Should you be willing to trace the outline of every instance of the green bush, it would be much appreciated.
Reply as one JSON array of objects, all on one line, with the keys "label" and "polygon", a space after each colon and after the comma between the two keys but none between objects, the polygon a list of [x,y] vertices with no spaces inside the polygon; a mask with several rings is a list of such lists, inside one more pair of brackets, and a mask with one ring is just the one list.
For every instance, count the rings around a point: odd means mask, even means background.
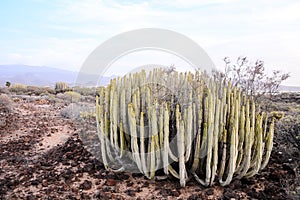
[{"label": "green bush", "polygon": [[6,87],[10,87],[11,84],[8,80],[5,85]]}]

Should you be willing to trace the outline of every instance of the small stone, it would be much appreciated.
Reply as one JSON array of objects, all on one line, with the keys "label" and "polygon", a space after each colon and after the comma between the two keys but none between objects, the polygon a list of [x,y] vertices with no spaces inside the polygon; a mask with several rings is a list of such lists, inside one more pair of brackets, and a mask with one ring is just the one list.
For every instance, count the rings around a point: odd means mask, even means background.
[{"label": "small stone", "polygon": [[176,190],[174,191],[173,192],[173,196],[178,197],[180,196],[180,193]]},{"label": "small stone", "polygon": [[126,192],[128,195],[132,197],[135,196],[135,191],[130,189],[129,188]]},{"label": "small stone", "polygon": [[83,190],[88,190],[92,188],[92,182],[87,180],[86,180],[81,184],[80,184],[79,188]]},{"label": "small stone", "polygon": [[101,182],[98,180],[95,182],[95,185],[98,185],[96,186],[100,185]]},{"label": "small stone", "polygon": [[207,190],[206,193],[208,195],[213,195],[214,193],[213,189],[211,188]]},{"label": "small stone", "polygon": [[134,183],[132,182],[127,182],[127,187],[130,187],[134,185]]},{"label": "small stone", "polygon": [[42,186],[45,187],[49,186],[48,185],[47,180],[43,180],[42,182]]},{"label": "small stone", "polygon": [[112,186],[116,185],[116,183],[114,179],[107,179],[106,182],[107,187],[108,186]]}]

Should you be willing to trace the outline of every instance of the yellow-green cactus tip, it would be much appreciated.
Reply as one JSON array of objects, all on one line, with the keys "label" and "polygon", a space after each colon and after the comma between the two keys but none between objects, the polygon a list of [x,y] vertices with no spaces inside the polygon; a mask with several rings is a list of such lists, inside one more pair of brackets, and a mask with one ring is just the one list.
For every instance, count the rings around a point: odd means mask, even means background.
[{"label": "yellow-green cactus tip", "polygon": [[275,111],[271,113],[273,114],[272,115],[275,119],[279,120],[283,118],[284,117],[284,113],[283,112]]}]

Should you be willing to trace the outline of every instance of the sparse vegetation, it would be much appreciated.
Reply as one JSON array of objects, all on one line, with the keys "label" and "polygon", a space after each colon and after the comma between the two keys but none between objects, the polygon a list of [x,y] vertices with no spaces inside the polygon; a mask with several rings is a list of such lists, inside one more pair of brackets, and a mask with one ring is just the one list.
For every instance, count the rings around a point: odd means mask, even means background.
[{"label": "sparse vegetation", "polygon": [[293,150],[297,149],[297,151],[300,151],[300,100],[300,93],[292,93],[288,94],[284,93],[283,94],[279,94],[273,97],[271,102],[270,103],[269,107],[270,109],[274,109],[282,111],[285,113],[285,117],[277,124],[275,133],[278,140],[278,143],[284,143],[289,146],[288,150],[289,150],[291,155],[293,154]]},{"label": "sparse vegetation", "polygon": [[9,94],[10,92],[8,88],[6,87],[0,87],[0,94]]},{"label": "sparse vegetation", "polygon": [[71,91],[68,91],[62,94],[61,93],[57,95],[57,97],[64,100],[68,102],[76,102],[80,101],[81,97],[81,95],[79,93]]},{"label": "sparse vegetation", "polygon": [[27,86],[23,84],[19,84],[18,83],[11,85],[9,89],[9,91],[17,94],[25,94],[27,91]]},{"label": "sparse vegetation", "polygon": [[61,110],[60,114],[65,118],[73,119],[88,118],[93,117],[95,114],[93,110],[90,105],[86,104],[78,103],[80,104],[72,103],[70,104]]},{"label": "sparse vegetation", "polygon": [[8,95],[4,94],[0,94],[0,112],[8,113],[11,112],[12,108],[12,101],[10,97]]},{"label": "sparse vegetation", "polygon": [[78,93],[82,95],[83,96],[94,96],[92,97],[96,96],[96,91],[100,89],[93,87],[81,87],[75,86],[77,87],[73,87],[72,90],[73,91]]},{"label": "sparse vegetation", "polygon": [[89,110],[91,111],[81,111],[80,113],[80,117],[84,119],[87,119],[96,118],[96,114],[94,110]]},{"label": "sparse vegetation", "polygon": [[46,94],[55,94],[55,90],[49,87],[43,87],[31,86],[27,86],[27,94],[32,95],[41,96],[39,95]]},{"label": "sparse vegetation", "polygon": [[240,88],[244,91],[249,95],[254,96],[258,100],[261,96],[268,97],[278,93],[278,90],[281,83],[290,77],[289,73],[284,73],[278,70],[274,70],[270,76],[265,70],[264,63],[261,59],[253,63],[249,61],[247,57],[239,57],[235,63],[232,63],[228,57],[224,57],[225,67],[225,71],[223,72],[218,71],[214,72],[214,76],[218,78],[229,80],[230,79],[232,83]]}]

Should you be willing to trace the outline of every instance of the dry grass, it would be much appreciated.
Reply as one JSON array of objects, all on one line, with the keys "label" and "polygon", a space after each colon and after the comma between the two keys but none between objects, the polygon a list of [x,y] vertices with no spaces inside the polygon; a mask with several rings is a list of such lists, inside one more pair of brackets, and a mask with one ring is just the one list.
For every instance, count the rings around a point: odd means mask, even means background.
[{"label": "dry grass", "polygon": [[81,95],[79,93],[71,91],[68,91],[62,94],[60,93],[61,94],[57,94],[57,98],[61,99],[68,102],[76,102],[80,101],[81,97]]},{"label": "dry grass", "polygon": [[17,94],[23,94],[27,92],[27,86],[23,84],[19,84],[18,83],[14,84],[9,87],[9,91],[12,92],[16,93]]},{"label": "dry grass", "polygon": [[8,113],[11,112],[12,108],[12,101],[10,97],[8,95],[4,94],[0,94],[0,112]]}]

